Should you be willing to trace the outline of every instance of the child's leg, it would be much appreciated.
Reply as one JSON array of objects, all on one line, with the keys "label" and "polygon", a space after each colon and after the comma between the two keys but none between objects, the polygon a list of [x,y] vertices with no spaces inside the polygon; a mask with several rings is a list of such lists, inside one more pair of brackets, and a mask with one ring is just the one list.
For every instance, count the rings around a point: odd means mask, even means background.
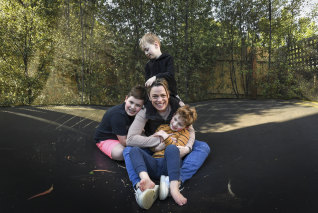
[{"label": "child's leg", "polygon": [[210,153],[210,149],[207,143],[201,141],[195,140],[194,144],[192,148],[192,152],[186,156],[184,160],[183,161],[181,169],[181,174],[180,178],[183,184],[186,180],[187,180],[191,178],[199,169],[209,154]]},{"label": "child's leg", "polygon": [[170,183],[170,193],[173,198],[178,205],[182,205],[186,204],[187,200],[180,192],[179,188],[180,170],[180,153],[178,148],[174,145],[170,145],[166,147],[165,153],[165,157]]},{"label": "child's leg", "polygon": [[179,181],[175,180],[171,181],[170,182],[170,193],[173,198],[177,204],[182,206],[183,205],[187,203],[187,198],[186,198],[180,193],[179,186]]},{"label": "child's leg", "polygon": [[139,183],[139,187],[141,191],[143,191],[147,189],[150,189],[155,187],[155,183],[150,179],[149,175],[152,177],[156,177],[158,172],[158,168],[157,164],[156,159],[149,155],[148,153],[141,149],[137,147],[133,147],[130,152],[130,158],[134,169],[139,176],[141,180]]},{"label": "child's leg", "polygon": [[168,177],[169,175],[169,181],[175,180],[179,180],[180,178],[180,152],[178,148],[174,145],[168,145],[165,150],[164,158],[166,162]]},{"label": "child's leg", "polygon": [[122,161],[124,160],[123,155],[123,151],[125,147],[121,144],[120,143],[115,146],[113,148],[111,152],[112,159]]},{"label": "child's leg", "polygon": [[97,146],[101,151],[112,159],[115,160],[123,160],[123,154],[124,146],[121,145],[118,140],[114,140],[108,139],[110,140],[105,140],[95,144],[97,145]]}]

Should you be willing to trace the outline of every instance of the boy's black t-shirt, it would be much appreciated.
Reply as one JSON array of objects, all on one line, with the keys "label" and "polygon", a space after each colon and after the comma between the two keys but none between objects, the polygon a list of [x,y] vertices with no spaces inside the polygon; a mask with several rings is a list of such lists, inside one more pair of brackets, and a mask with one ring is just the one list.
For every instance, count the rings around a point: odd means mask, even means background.
[{"label": "boy's black t-shirt", "polygon": [[121,104],[113,107],[108,110],[107,110],[102,119],[102,120],[97,129],[94,138],[96,142],[97,143],[101,141],[109,139],[118,140],[118,139],[116,135],[125,136],[127,135],[128,131],[128,130],[134,119],[134,116],[130,116],[126,113],[125,108],[125,103]]},{"label": "boy's black t-shirt", "polygon": [[160,57],[156,59],[152,59],[146,64],[145,69],[145,78],[146,82],[149,78],[155,76],[158,78],[163,78],[167,80],[169,86],[170,94],[170,95],[175,96],[177,95],[177,85],[174,74],[174,70],[173,57],[168,54],[163,53]]}]

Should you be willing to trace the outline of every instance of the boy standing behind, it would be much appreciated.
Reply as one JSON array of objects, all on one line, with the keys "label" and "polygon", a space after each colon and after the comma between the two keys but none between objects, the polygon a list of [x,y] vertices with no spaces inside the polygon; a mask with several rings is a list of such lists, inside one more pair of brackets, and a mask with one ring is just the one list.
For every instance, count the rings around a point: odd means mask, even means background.
[{"label": "boy standing behind", "polygon": [[151,86],[154,81],[158,78],[163,78],[167,80],[169,87],[170,95],[176,97],[180,99],[177,95],[177,86],[174,74],[174,70],[173,57],[168,54],[162,53],[160,47],[160,39],[155,34],[151,33],[146,33],[141,39],[139,44],[141,49],[150,60],[147,63],[145,67],[145,79],[146,81],[145,86],[147,87]]}]

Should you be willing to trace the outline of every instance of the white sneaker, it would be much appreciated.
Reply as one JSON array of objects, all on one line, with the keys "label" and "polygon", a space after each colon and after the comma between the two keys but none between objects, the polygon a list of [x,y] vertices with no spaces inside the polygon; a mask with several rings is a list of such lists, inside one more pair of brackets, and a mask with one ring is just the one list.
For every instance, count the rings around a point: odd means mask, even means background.
[{"label": "white sneaker", "polygon": [[139,188],[136,190],[135,191],[135,197],[138,204],[141,208],[145,209],[149,209],[157,198],[158,198],[159,191],[159,187],[158,185],[154,185],[156,186],[152,189],[146,189],[146,190],[142,192]]},{"label": "white sneaker", "polygon": [[170,185],[169,180],[169,176],[167,176],[161,175],[160,180],[160,187],[159,198],[160,200],[164,200],[168,197],[169,193],[169,187]]}]

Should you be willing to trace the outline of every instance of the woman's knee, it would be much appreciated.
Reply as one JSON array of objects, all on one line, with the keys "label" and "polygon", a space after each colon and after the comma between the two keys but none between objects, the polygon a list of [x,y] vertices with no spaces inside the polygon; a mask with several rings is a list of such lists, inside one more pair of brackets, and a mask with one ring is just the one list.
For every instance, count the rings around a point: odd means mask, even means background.
[{"label": "woman's knee", "polygon": [[130,152],[133,147],[129,146],[128,146],[124,148],[123,152],[123,156],[128,155],[129,155]]},{"label": "woman's knee", "polygon": [[208,144],[206,142],[195,140],[193,147],[193,151],[199,151],[204,152],[208,154],[210,153],[210,148]]},{"label": "woman's knee", "polygon": [[124,152],[128,152],[129,155],[132,156],[136,154],[136,153],[140,151],[140,148],[138,147],[130,147],[127,151],[126,149],[128,148],[125,148]]}]

